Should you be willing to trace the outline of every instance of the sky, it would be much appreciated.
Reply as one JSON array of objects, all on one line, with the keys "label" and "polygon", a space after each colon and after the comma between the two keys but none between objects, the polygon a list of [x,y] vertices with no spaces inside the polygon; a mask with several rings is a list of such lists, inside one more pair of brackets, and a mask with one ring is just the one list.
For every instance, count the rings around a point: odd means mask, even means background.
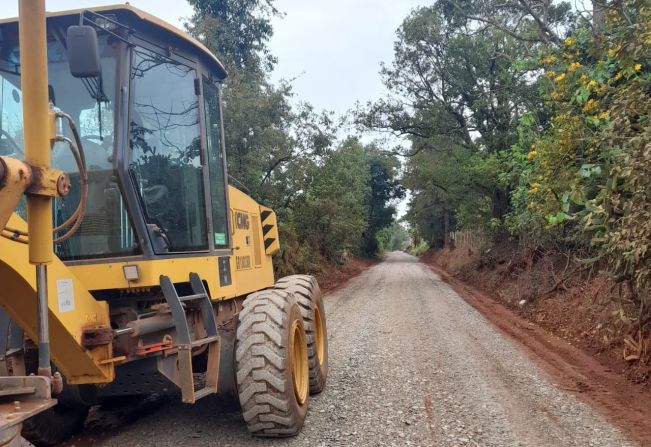
[{"label": "sky", "polygon": [[278,66],[272,78],[296,79],[293,83],[298,98],[311,102],[318,109],[332,110],[341,114],[354,107],[356,101],[364,102],[381,97],[384,90],[379,74],[381,62],[391,63],[396,30],[409,11],[424,0],[329,0],[325,1],[279,0],[275,4],[287,15],[274,21],[274,35],[270,43],[271,50],[278,58]]},{"label": "sky", "polygon": [[[285,15],[273,20],[274,35],[269,44],[271,51],[278,59],[278,64],[271,76],[273,80],[294,79],[293,83],[296,99],[312,103],[317,110],[325,109],[341,114],[354,107],[357,100],[363,102],[381,97],[385,92],[379,76],[380,62],[391,62],[396,29],[411,10],[424,0],[276,0],[274,4]],[[182,28],[183,19],[192,16],[192,7],[184,0],[132,0],[128,3]],[[119,0],[46,0],[47,10],[54,11],[120,3]],[[18,15],[17,0],[4,0],[0,18],[14,17]]]},{"label": "sky", "polygon": [[[378,73],[382,62],[391,63],[397,28],[412,9],[428,1],[422,0],[277,0],[273,3],[284,15],[273,20],[274,34],[269,44],[270,50],[279,60],[271,77],[273,81],[292,80],[296,101],[306,101],[312,104],[316,110],[329,110],[341,115],[354,108],[357,101],[364,103],[381,97],[386,93]],[[178,27],[183,28],[183,19],[192,16],[192,7],[184,0],[130,0],[130,4],[146,11]],[[119,3],[119,0],[46,0],[46,8],[50,11],[55,11]],[[13,17],[18,15],[17,0],[2,0],[3,6],[0,12],[0,18]],[[403,214],[405,205],[401,204],[400,210]]]}]

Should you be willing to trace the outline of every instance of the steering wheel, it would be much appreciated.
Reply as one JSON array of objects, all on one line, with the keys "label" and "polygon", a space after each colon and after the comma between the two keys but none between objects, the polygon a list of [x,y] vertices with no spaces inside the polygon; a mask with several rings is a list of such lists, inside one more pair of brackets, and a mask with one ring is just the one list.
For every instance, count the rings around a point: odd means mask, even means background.
[{"label": "steering wheel", "polygon": [[6,131],[4,129],[0,129],[0,136],[4,137],[8,142],[11,149],[13,149],[13,153],[17,155],[20,155],[24,157],[24,152],[17,143],[14,138],[12,138],[10,134]]},{"label": "steering wheel", "polygon": [[99,135],[91,134],[87,135],[80,136],[82,140],[86,140],[99,146],[106,150],[112,147],[113,139],[112,135],[108,135],[103,137]]},{"label": "steering wheel", "polygon": [[160,201],[166,198],[168,194],[168,188],[163,185],[154,185],[148,186],[143,188],[143,197],[147,204],[152,204]]}]

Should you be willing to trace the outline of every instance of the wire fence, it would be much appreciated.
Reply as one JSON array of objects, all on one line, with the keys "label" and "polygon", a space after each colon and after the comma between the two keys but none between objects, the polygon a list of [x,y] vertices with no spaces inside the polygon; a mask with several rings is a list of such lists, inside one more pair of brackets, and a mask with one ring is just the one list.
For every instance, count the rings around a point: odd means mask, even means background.
[{"label": "wire fence", "polygon": [[475,251],[479,251],[482,245],[483,241],[483,237],[481,231],[477,229],[470,228],[451,232],[449,236],[455,248],[468,249]]}]

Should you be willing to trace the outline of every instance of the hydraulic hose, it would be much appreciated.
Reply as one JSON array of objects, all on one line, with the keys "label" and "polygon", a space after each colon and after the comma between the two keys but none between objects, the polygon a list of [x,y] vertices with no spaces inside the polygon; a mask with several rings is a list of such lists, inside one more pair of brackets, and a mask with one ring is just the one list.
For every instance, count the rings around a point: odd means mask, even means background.
[{"label": "hydraulic hose", "polygon": [[[55,238],[53,242],[58,243],[62,242],[70,238],[78,229],[82,223],[87,202],[88,192],[88,181],[86,161],[82,143],[75,123],[71,116],[61,111],[56,112],[57,117],[66,119],[73,134],[74,142],[69,138],[62,135],[57,135],[56,141],[66,142],[72,153],[79,171],[81,192],[79,204],[71,216],[63,223],[52,230],[56,234],[68,229],[63,235]],[[28,232],[9,227],[5,227],[0,232],[0,236],[19,243],[28,244]]]}]

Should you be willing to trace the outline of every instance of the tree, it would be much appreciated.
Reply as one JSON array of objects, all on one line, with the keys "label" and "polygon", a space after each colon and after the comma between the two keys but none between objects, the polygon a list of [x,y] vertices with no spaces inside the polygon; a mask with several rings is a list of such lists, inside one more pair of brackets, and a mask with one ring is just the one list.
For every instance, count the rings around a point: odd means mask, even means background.
[{"label": "tree", "polygon": [[[410,158],[406,182],[412,190],[414,211],[408,215],[415,219],[430,215],[425,224],[429,227],[424,233],[431,237],[430,242],[446,241],[445,228],[450,229],[456,215],[463,215],[467,221],[476,220],[470,214],[487,216],[501,222],[509,210],[510,183],[504,181],[500,165],[504,159],[501,154],[518,141],[517,126],[522,116],[544,110],[534,66],[525,62],[531,57],[531,44],[498,27],[479,24],[462,13],[450,1],[440,0],[433,5],[415,10],[405,20],[399,30],[392,65],[383,67],[381,74],[390,93],[387,98],[368,105],[359,113],[357,123],[365,127],[407,137],[411,147],[403,154]],[[472,11],[480,7],[481,2],[466,2],[464,11]],[[433,211],[443,214],[440,218],[431,215]]]},{"label": "tree", "polygon": [[342,262],[347,255],[357,254],[364,231],[368,229],[368,203],[367,199],[370,194],[370,176],[367,151],[357,140],[349,139],[337,150],[326,155],[320,164],[312,166],[311,180],[306,186],[306,190],[299,198],[294,210],[297,229],[300,238],[308,243],[315,254],[331,262]]},{"label": "tree", "polygon": [[271,83],[268,74],[276,62],[267,45],[272,35],[271,17],[280,14],[271,0],[191,0],[195,13],[187,27],[190,32],[205,43],[222,61],[229,72],[223,90],[225,140],[230,180],[257,200],[278,208],[281,214],[302,187],[303,176],[301,172],[308,158],[318,155],[331,145],[334,139],[334,125],[329,113],[316,113],[308,103],[295,108],[289,103],[293,95],[290,84],[283,82],[276,86]]},{"label": "tree", "polygon": [[267,44],[273,33],[271,18],[280,14],[271,0],[188,0],[194,9],[194,15],[186,26],[192,34],[207,44],[208,48],[216,54],[225,65],[228,70],[255,74],[260,77],[264,77],[264,71],[270,71],[276,60],[271,53]]},{"label": "tree", "polygon": [[397,178],[397,171],[400,165],[395,157],[384,155],[376,147],[369,147],[370,156],[369,167],[369,180],[370,194],[368,198],[368,227],[363,235],[362,252],[367,256],[377,256],[381,254],[384,248],[378,239],[379,232],[390,226],[394,219],[395,209],[391,202],[404,198],[404,189],[400,184]]}]

